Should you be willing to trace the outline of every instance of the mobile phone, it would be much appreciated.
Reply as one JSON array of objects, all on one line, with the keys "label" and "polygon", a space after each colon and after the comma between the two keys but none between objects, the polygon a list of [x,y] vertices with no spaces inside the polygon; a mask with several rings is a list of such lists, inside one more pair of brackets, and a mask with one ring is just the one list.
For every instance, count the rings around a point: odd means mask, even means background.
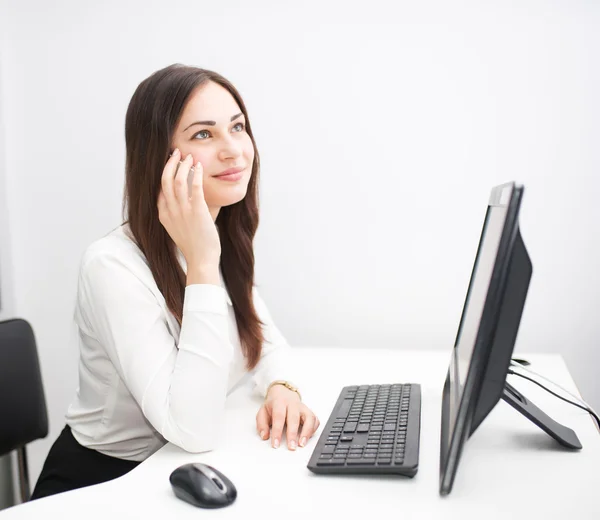
[{"label": "mobile phone", "polygon": [[[191,195],[193,179],[195,171],[195,167],[192,165],[188,173],[187,181],[188,189],[188,196],[191,197]],[[178,168],[182,163],[183,161],[179,160],[181,161],[178,161]],[[172,151],[169,155],[170,158],[172,155]]]}]

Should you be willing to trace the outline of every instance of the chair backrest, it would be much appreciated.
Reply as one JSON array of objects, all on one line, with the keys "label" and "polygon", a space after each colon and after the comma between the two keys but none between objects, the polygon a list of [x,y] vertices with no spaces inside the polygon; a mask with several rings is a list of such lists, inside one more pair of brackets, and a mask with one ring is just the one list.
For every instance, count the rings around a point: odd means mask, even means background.
[{"label": "chair backrest", "polygon": [[47,410],[34,333],[28,322],[20,318],[0,322],[0,456],[21,447],[34,440],[46,437],[48,433],[48,425]]}]

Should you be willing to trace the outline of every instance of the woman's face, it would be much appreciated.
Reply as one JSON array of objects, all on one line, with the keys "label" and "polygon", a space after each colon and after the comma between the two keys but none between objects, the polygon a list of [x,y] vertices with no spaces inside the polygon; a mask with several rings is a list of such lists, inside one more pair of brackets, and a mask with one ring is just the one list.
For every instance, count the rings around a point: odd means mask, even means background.
[{"label": "woman's face", "polygon": [[200,162],[203,168],[203,183],[205,200],[215,220],[220,208],[239,202],[245,197],[252,170],[254,151],[252,141],[245,128],[245,118],[233,96],[223,87],[210,80],[198,88],[188,100],[174,134],[172,149],[179,148],[182,160],[190,153],[193,158],[193,164]]}]

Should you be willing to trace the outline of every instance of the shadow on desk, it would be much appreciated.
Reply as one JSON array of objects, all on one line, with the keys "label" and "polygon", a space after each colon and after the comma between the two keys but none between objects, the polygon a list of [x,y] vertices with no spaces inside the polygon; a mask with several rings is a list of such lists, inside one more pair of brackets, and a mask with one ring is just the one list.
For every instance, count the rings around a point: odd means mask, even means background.
[{"label": "shadow on desk", "polygon": [[309,472],[308,476],[312,479],[323,479],[324,481],[329,481],[333,479],[358,481],[356,480],[364,480],[369,482],[384,481],[390,482],[392,481],[405,482],[408,484],[416,480],[419,474],[412,478],[407,476],[396,474],[381,475],[371,474],[317,474]]},{"label": "shadow on desk", "polygon": [[518,450],[556,452],[564,452],[573,455],[581,452],[565,447],[543,432],[513,432],[508,436],[507,441],[514,448]]}]

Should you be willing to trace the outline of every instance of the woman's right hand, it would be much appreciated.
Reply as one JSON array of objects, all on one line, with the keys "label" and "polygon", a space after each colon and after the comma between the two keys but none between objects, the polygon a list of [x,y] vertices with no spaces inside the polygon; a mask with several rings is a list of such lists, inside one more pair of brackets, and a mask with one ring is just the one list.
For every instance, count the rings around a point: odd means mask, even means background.
[{"label": "woman's right hand", "polygon": [[158,204],[159,220],[175,243],[183,253],[188,266],[188,275],[191,269],[210,271],[214,269],[218,270],[221,252],[219,235],[211,214],[204,198],[203,183],[203,169],[200,161],[196,164],[191,187],[191,194],[188,189],[188,177],[193,161],[191,154],[186,157],[179,165],[180,153],[177,148],[164,166],[161,184],[161,191],[158,198]]}]

